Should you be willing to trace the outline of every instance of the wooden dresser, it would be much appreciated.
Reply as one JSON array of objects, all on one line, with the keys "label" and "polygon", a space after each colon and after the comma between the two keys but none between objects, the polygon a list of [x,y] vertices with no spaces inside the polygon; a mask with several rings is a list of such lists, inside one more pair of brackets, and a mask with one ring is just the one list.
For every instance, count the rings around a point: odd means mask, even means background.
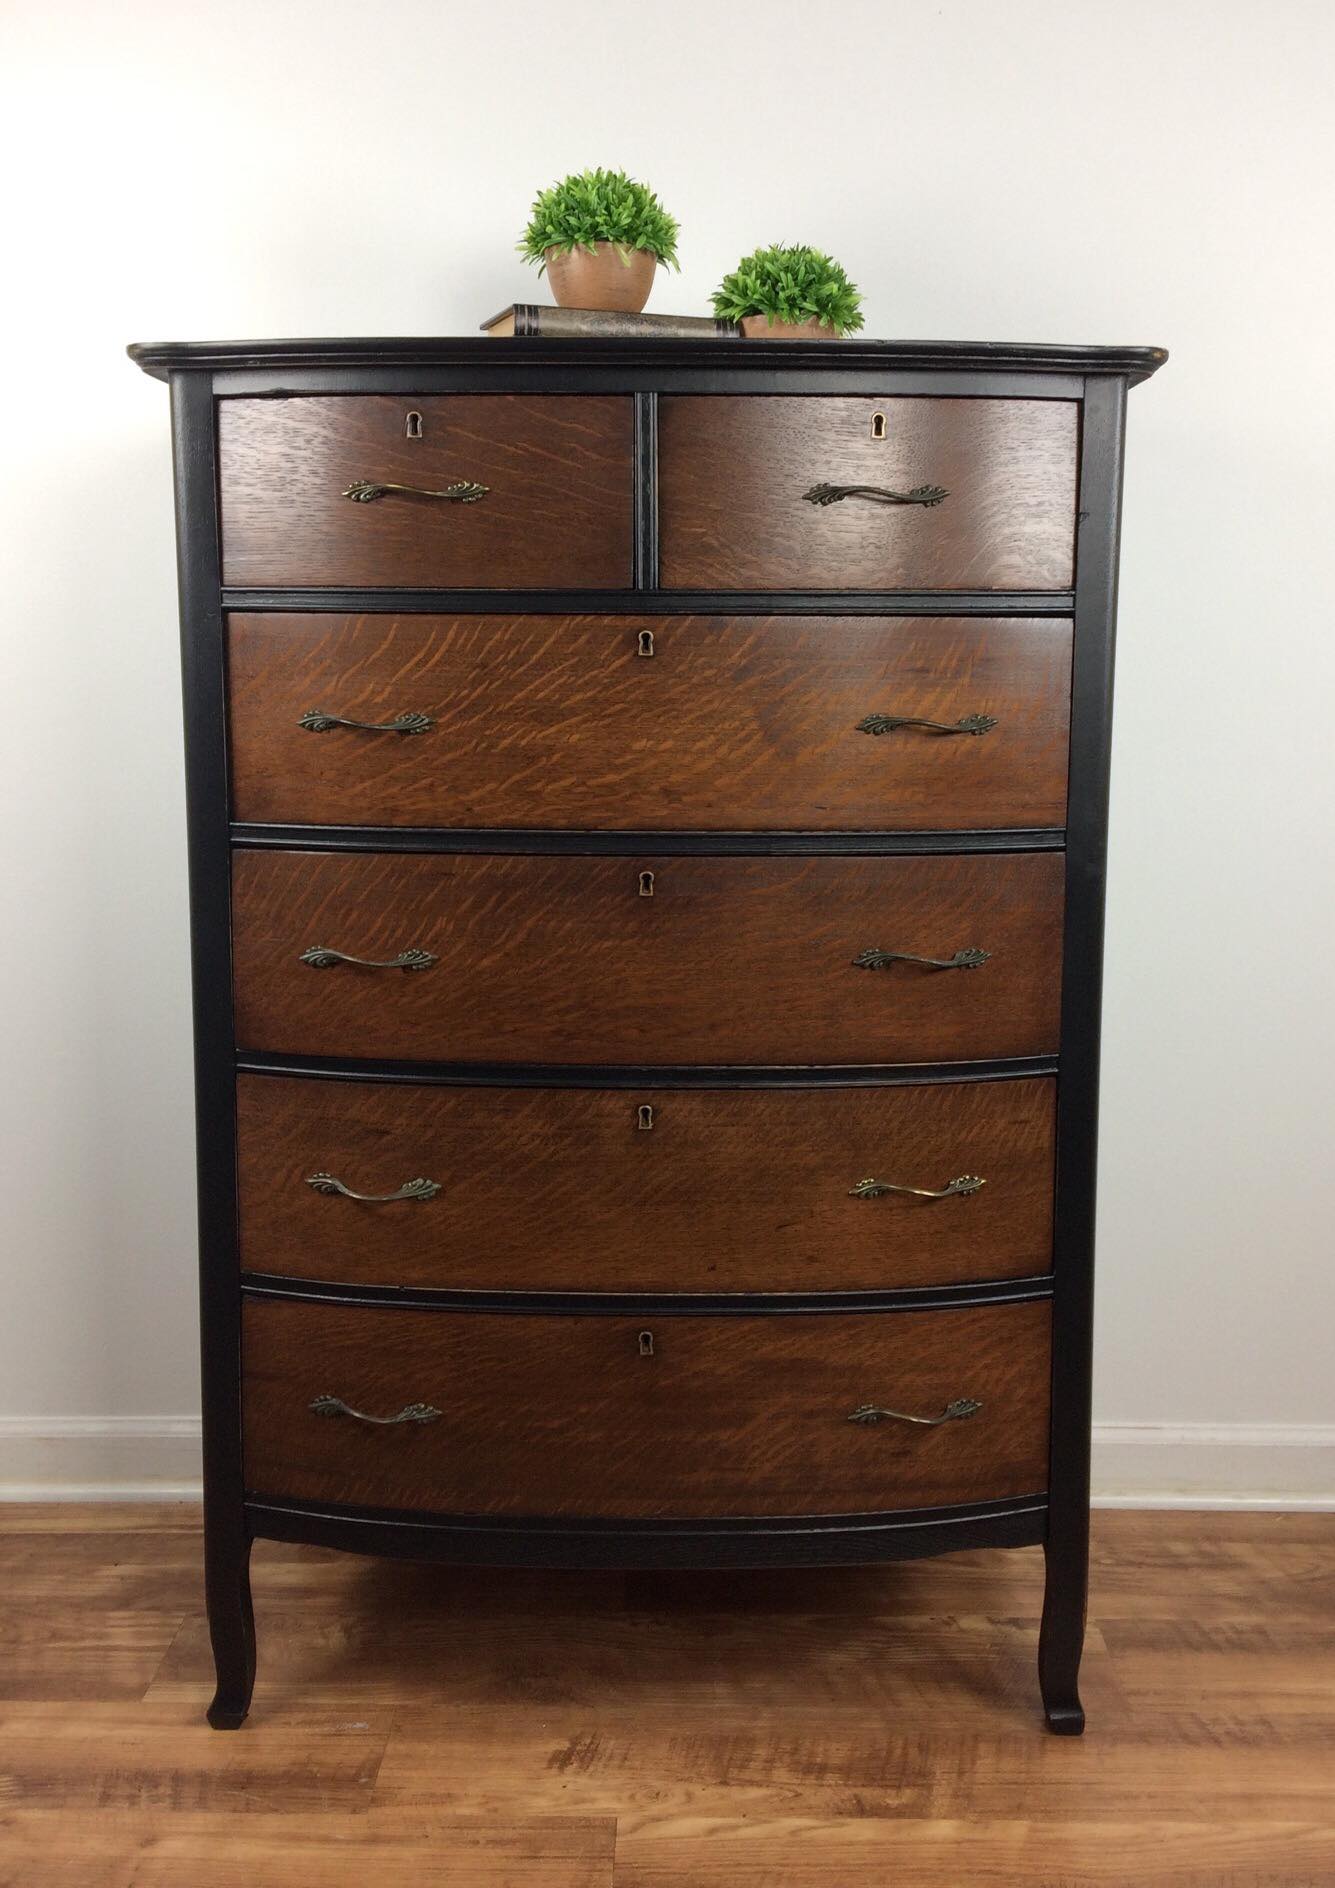
[{"label": "wooden dresser", "polygon": [[1048,1569],[1038,1674],[1050,1726],[1075,1733],[1086,1583],[1095,1135],[1109,718],[1124,398],[1162,351],[939,344],[398,340],[133,347],[134,360],[172,385],[185,690],[196,1033],[208,1603],[219,1684],[210,1722],[240,1725],[255,1675],[247,1557],[256,1536],[478,1563],[706,1567],[884,1560],[966,1547],[1043,1545]]}]

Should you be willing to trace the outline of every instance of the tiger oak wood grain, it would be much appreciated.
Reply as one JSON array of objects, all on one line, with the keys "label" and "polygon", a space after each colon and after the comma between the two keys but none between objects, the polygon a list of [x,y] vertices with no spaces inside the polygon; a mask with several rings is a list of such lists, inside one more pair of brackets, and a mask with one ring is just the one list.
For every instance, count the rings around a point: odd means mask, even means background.
[{"label": "tiger oak wood grain", "polygon": [[[1073,579],[1079,409],[1070,401],[780,396],[673,396],[659,400],[661,583],[668,588],[1064,589]],[[889,506],[852,496],[829,506],[812,505],[802,494],[819,483],[875,485],[902,492],[925,484],[947,488],[948,497],[937,506]],[[886,415],[886,439],[871,438],[872,415]]]},{"label": "tiger oak wood grain", "polygon": [[[1072,624],[1061,619],[499,616],[232,614],[228,624],[234,817],[251,822],[605,829],[950,829],[1060,826],[1065,819]],[[974,737],[907,728],[871,737],[858,724],[873,712],[955,723],[971,713],[994,716],[996,727]],[[422,735],[300,727],[310,709],[375,724],[413,710],[435,724]],[[644,632],[653,636],[652,658],[637,653]]]},{"label": "tiger oak wood grain", "polygon": [[[249,1298],[243,1308],[243,1453],[246,1486],[253,1494],[442,1513],[668,1517],[868,1513],[1033,1494],[1046,1487],[1050,1307],[1047,1301],[912,1313],[650,1318],[458,1313]],[[441,1409],[440,1421],[385,1428],[313,1413],[311,1401],[327,1393],[375,1416],[421,1401]],[[852,1425],[849,1412],[867,1401],[930,1417],[961,1396],[983,1404],[978,1415],[930,1429],[896,1422]],[[654,1354],[639,1354],[639,1332],[653,1328]]]},{"label": "tiger oak wood grain", "polygon": [[[233,862],[236,1032],[242,1048],[351,1056],[568,1063],[881,1063],[1041,1054],[1058,1041],[1063,860],[1059,853],[834,858],[355,855],[242,849]],[[414,946],[438,957],[426,970],[313,969],[299,960],[313,946],[382,961]],[[854,966],[869,947],[945,958],[972,946],[992,953],[980,968],[935,970],[901,962],[875,971]],[[654,896],[639,896],[639,875],[654,872]]]},{"label": "tiger oak wood grain", "polygon": [[[1021,1080],[848,1090],[641,1091],[407,1087],[242,1074],[238,1081],[240,1247],[243,1270],[346,1283],[489,1290],[720,1292],[871,1290],[1040,1274],[1050,1269],[1055,1081]],[[323,1170],[359,1192],[389,1192],[417,1176],[436,1179],[443,1190],[432,1200],[367,1204],[315,1192],[306,1177]],[[867,1200],[849,1194],[865,1176],[938,1190],[966,1172],[985,1177],[981,1193],[933,1201],[893,1195]],[[652,1129],[637,1127],[638,1109],[653,1108]]]},{"label": "tiger oak wood grain", "polygon": [[[424,397],[368,395],[219,401],[218,424],[223,581],[232,585],[327,586],[617,587],[632,581],[632,399],[625,395],[472,394]],[[395,493],[367,504],[347,500],[342,491],[356,480],[391,481],[435,490],[465,479],[490,487],[480,502],[461,504]],[[407,438],[404,425],[410,408],[422,413],[422,437]]]}]

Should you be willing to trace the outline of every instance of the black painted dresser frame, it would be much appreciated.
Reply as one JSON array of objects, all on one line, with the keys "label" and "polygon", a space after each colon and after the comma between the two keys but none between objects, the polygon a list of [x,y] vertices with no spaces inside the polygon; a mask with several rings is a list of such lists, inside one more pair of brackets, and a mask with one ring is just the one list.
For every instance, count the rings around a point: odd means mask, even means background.
[{"label": "black painted dresser frame", "polygon": [[[219,1685],[208,1718],[216,1728],[237,1728],[247,1713],[256,1665],[248,1567],[253,1538],[315,1543],[368,1553],[495,1565],[703,1567],[859,1563],[986,1546],[1043,1545],[1047,1572],[1038,1667],[1047,1720],[1053,1730],[1075,1735],[1085,1724],[1077,1688],[1086,1605],[1097,1103],[1110,724],[1125,396],[1167,358],[1162,351],[959,344],[428,340],[139,345],[129,351],[141,368],[171,382],[185,716],[197,1117],[207,1604]],[[462,831],[239,825],[230,822],[224,626],[228,610],[1073,616],[1074,641],[1068,819],[1062,830],[843,833]],[[343,1061],[237,1052],[232,1025],[229,867],[234,846],[349,851],[871,855],[1066,848],[1060,1055],[980,1063],[830,1068],[568,1068]],[[880,1084],[1055,1074],[1059,1093],[1053,1275],[988,1285],[819,1295],[626,1297],[340,1288],[238,1274],[235,1080],[238,1069],[387,1082],[666,1088]],[[243,1292],[379,1304],[452,1306],[490,1312],[721,1314],[895,1310],[1053,1298],[1050,1482],[1027,1498],[873,1516],[612,1522],[412,1515],[247,1498],[241,1450],[240,1315]],[[657,589],[656,412],[660,393],[1053,398],[1081,402],[1077,556],[1072,592],[707,592]],[[629,392],[635,400],[634,588],[604,591],[232,589],[221,584],[215,400],[229,395]]]}]

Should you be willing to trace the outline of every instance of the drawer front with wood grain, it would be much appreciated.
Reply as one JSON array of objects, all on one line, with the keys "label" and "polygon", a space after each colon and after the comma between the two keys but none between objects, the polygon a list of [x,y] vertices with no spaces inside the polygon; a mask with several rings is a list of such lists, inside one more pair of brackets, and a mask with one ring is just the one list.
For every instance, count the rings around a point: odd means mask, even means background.
[{"label": "drawer front with wood grain", "polygon": [[365,1057],[570,1064],[877,1064],[1046,1054],[1056,1049],[1059,1028],[1063,861],[1057,852],[842,858],[363,855],[259,849],[237,852],[233,872],[236,1030],[243,1049]]},{"label": "drawer front with wood grain", "polygon": [[869,1513],[1042,1493],[1047,1481],[1049,1309],[1047,1302],[902,1313],[753,1316],[563,1316],[353,1307],[297,1300],[251,1299],[245,1304],[243,1352],[244,1473],[252,1495],[440,1513],[664,1518]]},{"label": "drawer front with wood grain", "polygon": [[1067,619],[811,617],[436,616],[237,614],[228,620],[234,814],[240,821],[498,828],[844,830],[1060,827],[1065,819],[1072,627]]},{"label": "drawer front with wood grain", "polygon": [[663,587],[714,589],[941,589],[1061,590],[1073,582],[1079,407],[1067,400],[749,396],[667,396],[660,401],[660,562]]},{"label": "drawer front with wood grain", "polygon": [[[503,395],[223,399],[218,407],[223,582],[238,586],[620,587],[632,582],[633,498],[632,401],[628,395]],[[408,436],[413,413],[420,419],[420,436]]]},{"label": "drawer front with wood grain", "polygon": [[1050,1270],[1055,1083],[1049,1079],[938,1083],[912,1087],[710,1090],[436,1087],[242,1074],[238,1086],[241,1267],[248,1272],[347,1284],[486,1291],[757,1293],[893,1289],[1037,1275]]}]

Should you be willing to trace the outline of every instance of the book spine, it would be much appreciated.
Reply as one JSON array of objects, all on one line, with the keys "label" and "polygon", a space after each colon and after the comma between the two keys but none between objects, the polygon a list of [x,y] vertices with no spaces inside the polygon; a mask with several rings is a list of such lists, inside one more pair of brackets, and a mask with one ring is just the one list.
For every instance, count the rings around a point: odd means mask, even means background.
[{"label": "book spine", "polygon": [[514,312],[514,336],[645,338],[661,337],[700,338],[736,338],[740,330],[728,322],[708,317],[649,316],[551,306],[516,304]]}]

